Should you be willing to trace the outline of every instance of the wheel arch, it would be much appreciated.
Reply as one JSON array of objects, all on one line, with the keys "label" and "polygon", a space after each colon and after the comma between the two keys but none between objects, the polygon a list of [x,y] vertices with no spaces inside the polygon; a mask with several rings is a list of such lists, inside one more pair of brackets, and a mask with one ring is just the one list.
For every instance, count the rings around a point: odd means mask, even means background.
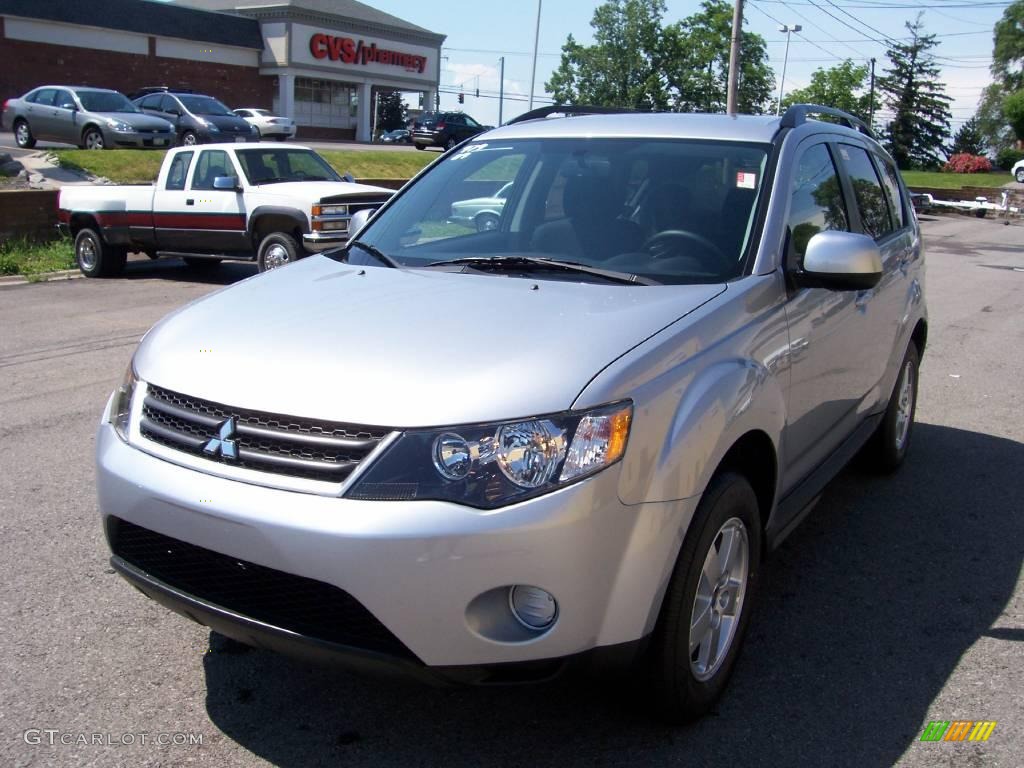
[{"label": "wheel arch", "polygon": [[86,212],[72,212],[69,217],[68,226],[72,238],[76,237],[78,233],[85,228],[90,228],[97,232],[101,239],[105,240],[104,234],[100,225],[94,214]]},{"label": "wheel arch", "polygon": [[919,359],[923,358],[928,334],[928,321],[924,318],[920,318],[917,322],[911,334],[911,340],[915,343],[919,355]]},{"label": "wheel arch", "polygon": [[308,222],[303,214],[296,209],[278,206],[261,206],[253,210],[249,217],[247,228],[254,247],[258,248],[260,242],[266,235],[276,232],[282,232],[292,235],[301,243],[302,234],[309,231]]}]

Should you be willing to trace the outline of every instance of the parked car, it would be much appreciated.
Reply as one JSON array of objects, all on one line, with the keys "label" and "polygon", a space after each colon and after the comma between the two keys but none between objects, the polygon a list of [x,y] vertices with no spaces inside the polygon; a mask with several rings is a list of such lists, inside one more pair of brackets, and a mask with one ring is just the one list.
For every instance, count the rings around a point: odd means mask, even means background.
[{"label": "parked car", "polygon": [[383,143],[409,144],[412,142],[411,133],[408,129],[394,129],[396,130],[388,131],[381,135],[380,140]]},{"label": "parked car", "polygon": [[237,142],[260,141],[260,134],[256,127],[231,112],[223,103],[208,95],[178,92],[156,92],[135,100],[135,104],[145,113],[166,119],[175,126],[179,144],[186,146],[216,142],[232,141]]},{"label": "parked car", "polygon": [[17,145],[22,148],[31,148],[40,140],[74,144],[86,149],[99,149],[120,147],[165,148],[173,144],[174,136],[173,126],[166,120],[143,114],[122,94],[113,90],[88,87],[54,85],[35,88],[20,98],[7,100],[3,106],[3,124],[12,127]]},{"label": "parked car", "polygon": [[245,148],[234,143],[172,149],[165,157],[155,185],[109,186],[65,186],[58,197],[58,220],[64,233],[74,238],[77,264],[86,277],[114,276],[122,270],[128,250],[156,256],[183,256],[191,266],[208,266],[225,258],[255,260],[261,272],[291,263],[308,254],[345,244],[352,215],[363,209],[380,207],[394,192],[343,179],[323,158],[307,147],[267,145]]},{"label": "parked car", "polygon": [[191,88],[178,87],[172,88],[168,86],[149,86],[137,89],[128,94],[128,98],[133,101],[150,94],[157,93],[173,92],[178,93],[186,93],[190,94],[195,92]]},{"label": "parked car", "polygon": [[1020,160],[1012,166],[1011,173],[1018,183],[1024,183],[1024,160]]},{"label": "parked car", "polygon": [[282,141],[295,136],[296,130],[295,121],[289,118],[276,116],[266,109],[250,108],[234,109],[234,114],[240,117],[250,124],[256,127],[260,134],[261,138],[272,138]]},{"label": "parked car", "polygon": [[460,112],[426,112],[417,117],[413,123],[412,140],[417,150],[423,150],[430,146],[442,147],[446,152],[466,139],[488,130],[490,126],[481,125],[468,115]]},{"label": "parked car", "polygon": [[[360,211],[347,247],[211,294],[171,314],[146,334],[107,406],[96,441],[99,504],[115,570],[153,599],[231,638],[267,649],[478,684],[546,680],[570,664],[608,664],[631,670],[647,704],[673,722],[711,710],[730,676],[755,606],[763,559],[812,509],[826,485],[856,453],[883,473],[898,468],[912,443],[918,373],[928,333],[920,230],[896,165],[862,122],[840,111],[797,105],[781,116],[608,114],[551,118],[552,108],[533,111],[443,157],[369,218]],[[498,229],[478,232],[445,223],[444,196],[498,180],[513,183]],[[842,607],[824,599],[815,621],[842,622]],[[841,546],[869,549],[877,542],[845,540]],[[846,125],[810,118],[823,111]]]},{"label": "parked car", "polygon": [[451,213],[447,221],[474,227],[481,232],[497,229],[500,223],[500,219],[505,203],[513,188],[513,182],[508,182],[501,186],[494,194],[489,196],[458,201],[451,204]]}]

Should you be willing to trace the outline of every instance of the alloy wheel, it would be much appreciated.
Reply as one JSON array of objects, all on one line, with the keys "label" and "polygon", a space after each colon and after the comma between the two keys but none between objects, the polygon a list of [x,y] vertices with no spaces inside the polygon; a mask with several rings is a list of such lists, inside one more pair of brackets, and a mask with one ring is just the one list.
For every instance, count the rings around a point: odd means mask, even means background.
[{"label": "alloy wheel", "polygon": [[82,269],[86,271],[92,271],[96,266],[98,257],[96,244],[91,237],[85,236],[80,239],[77,248],[77,258]]},{"label": "alloy wheel", "polygon": [[897,450],[902,451],[906,443],[910,428],[914,402],[914,378],[916,374],[912,361],[905,362],[902,374],[897,406],[895,430],[895,446]]}]

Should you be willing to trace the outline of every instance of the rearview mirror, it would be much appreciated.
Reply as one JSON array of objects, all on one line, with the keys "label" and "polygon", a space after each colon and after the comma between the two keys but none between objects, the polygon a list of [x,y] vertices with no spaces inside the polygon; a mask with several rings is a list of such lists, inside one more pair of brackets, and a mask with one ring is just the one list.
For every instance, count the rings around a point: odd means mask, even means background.
[{"label": "rearview mirror", "polygon": [[349,224],[349,235],[350,239],[354,239],[358,233],[365,225],[371,216],[376,212],[377,208],[370,208],[368,209],[362,209],[354,213],[351,217]]},{"label": "rearview mirror", "polygon": [[831,290],[866,290],[874,287],[880,280],[882,273],[882,263],[880,250],[872,238],[862,234],[840,231],[826,231],[815,234],[808,241],[803,261],[803,268],[795,277],[801,285],[825,288]]},{"label": "rearview mirror", "polygon": [[239,186],[237,177],[233,176],[218,176],[214,178],[213,187],[216,190],[226,190],[239,191]]}]

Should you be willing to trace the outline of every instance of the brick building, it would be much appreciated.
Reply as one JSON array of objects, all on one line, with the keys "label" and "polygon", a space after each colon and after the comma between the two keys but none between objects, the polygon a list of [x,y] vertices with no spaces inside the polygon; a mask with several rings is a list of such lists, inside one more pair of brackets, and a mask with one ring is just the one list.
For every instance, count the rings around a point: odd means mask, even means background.
[{"label": "brick building", "polygon": [[217,97],[230,107],[263,107],[296,119],[299,138],[370,138],[370,106],[376,90],[419,91],[425,105],[432,105],[436,97],[443,37],[353,0],[178,0],[172,4],[150,0],[0,0],[0,102],[45,84],[85,85],[112,88],[127,94],[144,86],[163,85],[187,88]]}]

